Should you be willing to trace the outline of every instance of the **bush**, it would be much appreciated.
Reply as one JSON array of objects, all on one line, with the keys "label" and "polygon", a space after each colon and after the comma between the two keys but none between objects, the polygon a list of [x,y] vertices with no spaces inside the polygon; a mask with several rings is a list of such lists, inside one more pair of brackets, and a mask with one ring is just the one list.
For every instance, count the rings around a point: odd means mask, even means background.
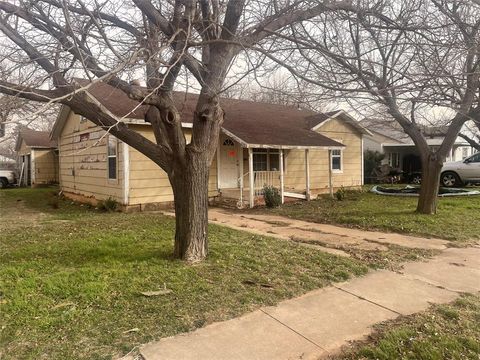
[{"label": "bush", "polygon": [[263,191],[265,203],[268,208],[272,208],[277,207],[281,205],[281,197],[279,189],[273,186],[269,186],[265,185],[263,189]]},{"label": "bush", "polygon": [[98,206],[97,206],[99,210],[109,212],[113,212],[117,210],[118,206],[118,202],[114,199],[111,197],[108,198],[104,200],[100,201],[99,200]]},{"label": "bush", "polygon": [[374,179],[373,176],[373,171],[379,166],[380,166],[382,161],[385,157],[385,155],[377,151],[367,150],[366,150],[364,154],[364,173],[365,179],[364,179],[366,184],[372,183]]},{"label": "bush", "polygon": [[344,187],[342,186],[336,191],[335,195],[338,201],[341,201],[345,199],[346,195],[346,191]]}]

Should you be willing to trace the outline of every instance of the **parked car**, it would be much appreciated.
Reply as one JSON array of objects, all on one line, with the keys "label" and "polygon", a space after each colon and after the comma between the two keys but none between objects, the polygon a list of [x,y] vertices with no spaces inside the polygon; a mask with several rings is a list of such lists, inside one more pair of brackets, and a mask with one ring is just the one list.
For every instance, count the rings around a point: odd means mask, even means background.
[{"label": "parked car", "polygon": [[15,175],[14,171],[8,170],[0,170],[0,189],[2,188],[6,188],[7,186],[15,184]]},{"label": "parked car", "polygon": [[480,152],[469,157],[462,161],[452,162],[445,163],[442,169],[441,178],[440,182],[442,186],[449,187],[455,187],[460,186],[464,184],[480,184]]},{"label": "parked car", "polygon": [[422,172],[420,171],[413,171],[415,172],[411,172],[404,175],[404,179],[407,183],[411,183],[416,185],[420,185],[422,180]]}]

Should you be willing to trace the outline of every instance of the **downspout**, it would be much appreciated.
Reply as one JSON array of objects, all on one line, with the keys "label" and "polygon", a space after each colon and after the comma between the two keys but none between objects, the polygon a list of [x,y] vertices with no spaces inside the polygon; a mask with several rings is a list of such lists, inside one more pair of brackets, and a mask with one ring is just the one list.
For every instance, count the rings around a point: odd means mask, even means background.
[{"label": "downspout", "polygon": [[130,173],[130,167],[129,146],[124,141],[123,143],[123,165],[124,163],[123,169],[124,173],[123,180],[123,204],[124,204],[126,208],[129,204],[129,193],[130,187],[129,183]]},{"label": "downspout", "polygon": [[361,138],[361,186],[365,185],[364,184],[364,178],[365,180],[364,173],[364,140],[364,136],[362,133]]}]

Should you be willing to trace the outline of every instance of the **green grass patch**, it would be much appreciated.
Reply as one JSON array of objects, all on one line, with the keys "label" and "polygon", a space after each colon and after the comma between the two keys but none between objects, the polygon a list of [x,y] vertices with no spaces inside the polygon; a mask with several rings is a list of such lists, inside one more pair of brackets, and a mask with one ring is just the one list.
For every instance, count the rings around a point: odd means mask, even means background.
[{"label": "green grass patch", "polygon": [[358,343],[353,349],[334,359],[354,359],[395,360],[399,359],[410,360],[426,360],[465,359],[478,360],[480,356],[480,295],[464,295],[452,304],[435,306],[426,312],[406,317],[379,325],[369,344]]},{"label": "green grass patch", "polygon": [[[0,359],[109,359],[126,353],[139,344],[194,329],[215,321],[225,320],[265,305],[273,305],[283,300],[352,276],[365,274],[369,269],[362,261],[334,256],[290,242],[250,234],[218,226],[209,226],[209,257],[205,262],[192,266],[172,258],[174,230],[174,220],[158,214],[144,213],[129,214],[101,212],[60,199],[53,207],[50,203],[56,189],[12,189],[0,192],[0,204],[2,220],[0,242]],[[149,297],[140,293],[165,289],[172,290],[167,294]]]},{"label": "green grass patch", "polygon": [[342,202],[324,195],[316,200],[308,202],[300,202],[287,204],[275,209],[266,209],[256,210],[285,216],[302,220],[323,223],[328,223],[370,230],[378,230],[411,234],[420,236],[435,237],[453,240],[465,241],[473,239],[480,239],[478,228],[480,221],[480,196],[440,198],[437,215],[423,215],[415,213],[418,198],[383,196],[365,192],[359,192],[347,191],[345,198]]}]

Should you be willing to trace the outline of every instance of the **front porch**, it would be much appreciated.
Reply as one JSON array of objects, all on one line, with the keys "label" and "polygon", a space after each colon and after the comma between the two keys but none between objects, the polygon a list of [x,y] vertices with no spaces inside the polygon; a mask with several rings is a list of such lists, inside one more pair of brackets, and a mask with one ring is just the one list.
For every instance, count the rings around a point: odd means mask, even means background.
[{"label": "front porch", "polygon": [[[265,186],[272,186],[279,189],[282,203],[291,199],[303,199],[308,200],[312,199],[310,179],[310,147],[290,147],[243,144],[232,137],[223,134],[220,139],[217,154],[217,188],[222,198],[235,201],[237,207],[241,208],[247,206],[251,208],[263,203],[263,190]],[[302,186],[291,187],[286,185],[287,164],[286,160],[288,153],[292,150],[303,152],[303,172],[302,176],[303,182]],[[330,165],[328,166],[329,180],[329,192],[333,194],[332,173]],[[331,157],[331,149],[324,149],[328,151],[329,165]]]}]

